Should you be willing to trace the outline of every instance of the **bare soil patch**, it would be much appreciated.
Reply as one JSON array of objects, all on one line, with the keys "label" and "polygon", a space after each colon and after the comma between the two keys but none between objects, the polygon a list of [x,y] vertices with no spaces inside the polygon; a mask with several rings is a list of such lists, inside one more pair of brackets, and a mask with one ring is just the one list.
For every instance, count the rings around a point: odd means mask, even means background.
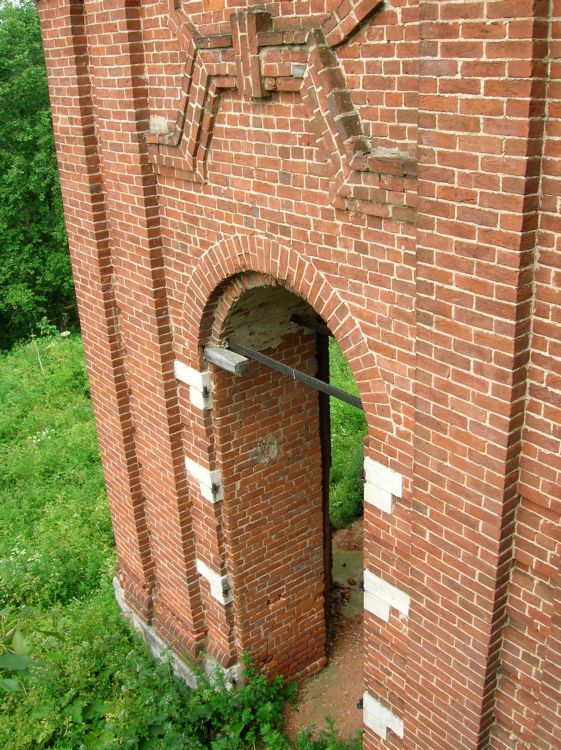
[{"label": "bare soil patch", "polygon": [[319,730],[326,727],[325,717],[329,716],[334,720],[341,736],[345,737],[357,732],[362,727],[362,710],[356,707],[363,694],[363,606],[362,573],[363,524],[360,518],[348,528],[336,531],[333,538],[333,582],[330,619],[328,631],[328,652],[329,662],[326,668],[303,684],[300,691],[298,705],[287,708],[285,729],[289,737],[294,740],[300,730],[313,725]]}]

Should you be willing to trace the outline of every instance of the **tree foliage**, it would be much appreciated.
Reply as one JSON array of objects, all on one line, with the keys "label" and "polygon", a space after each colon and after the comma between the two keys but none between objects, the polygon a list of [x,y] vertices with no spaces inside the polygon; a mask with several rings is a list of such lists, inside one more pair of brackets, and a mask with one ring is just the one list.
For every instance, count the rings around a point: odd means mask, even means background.
[{"label": "tree foliage", "polygon": [[34,5],[27,0],[20,4],[4,3],[0,0],[0,348],[6,348],[19,338],[25,337],[35,330],[38,322],[44,317],[56,323],[63,322],[74,301],[74,296],[53,137],[45,66],[38,18]]}]

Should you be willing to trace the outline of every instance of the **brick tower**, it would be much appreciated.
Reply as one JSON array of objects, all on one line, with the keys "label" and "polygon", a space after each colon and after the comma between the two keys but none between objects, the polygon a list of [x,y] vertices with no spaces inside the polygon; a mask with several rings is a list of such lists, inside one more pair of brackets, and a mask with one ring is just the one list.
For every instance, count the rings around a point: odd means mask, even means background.
[{"label": "brick tower", "polygon": [[256,362],[244,376],[207,362],[205,347],[226,348],[229,337],[313,377],[322,359],[316,331],[294,323],[294,315],[329,327],[351,366],[366,415],[364,671],[356,692],[364,695],[365,748],[424,750],[558,750],[561,745],[561,525],[561,0],[279,0],[261,3],[217,0],[39,0],[66,218],[100,444],[119,558],[116,596],[155,649],[169,643],[177,656],[198,655],[235,675],[244,649],[266,670],[300,678],[325,665],[325,559],[324,466],[317,392]]}]

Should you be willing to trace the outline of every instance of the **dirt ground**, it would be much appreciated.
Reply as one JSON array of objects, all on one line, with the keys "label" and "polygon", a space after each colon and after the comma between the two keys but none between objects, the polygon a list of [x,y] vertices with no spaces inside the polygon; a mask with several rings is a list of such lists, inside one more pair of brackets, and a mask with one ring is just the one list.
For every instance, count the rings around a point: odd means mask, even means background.
[{"label": "dirt ground", "polygon": [[336,532],[333,537],[333,583],[328,642],[329,664],[317,675],[309,679],[302,685],[297,706],[288,708],[286,712],[286,732],[294,740],[301,729],[314,725],[318,729],[326,728],[325,717],[329,716],[334,719],[342,737],[357,732],[362,724],[362,710],[356,707],[363,693],[362,673],[363,653],[362,639],[363,609],[362,575],[363,567],[362,551],[363,545],[363,531],[362,518],[351,526]]}]

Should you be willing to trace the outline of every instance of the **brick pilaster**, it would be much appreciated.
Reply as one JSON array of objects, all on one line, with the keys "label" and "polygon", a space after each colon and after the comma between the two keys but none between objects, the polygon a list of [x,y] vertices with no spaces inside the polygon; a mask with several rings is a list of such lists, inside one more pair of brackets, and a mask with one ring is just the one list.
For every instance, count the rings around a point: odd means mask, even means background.
[{"label": "brick pilaster", "polygon": [[107,206],[99,155],[99,145],[94,128],[94,115],[88,66],[89,56],[83,5],[79,0],[46,0],[38,5],[43,33],[59,168],[72,263],[99,441],[123,582],[131,605],[146,619],[150,619],[152,589],[154,577],[144,507],[144,496],[140,481],[140,469],[131,410],[129,386],[114,287],[114,266],[109,243]]},{"label": "brick pilaster", "polygon": [[[415,679],[426,683],[418,698],[420,715],[435,717],[431,748],[455,746],[467,749],[486,747],[491,728],[515,525],[518,467],[528,359],[539,164],[540,115],[543,111],[544,46],[541,19],[546,3],[483,2],[466,17],[461,3],[425,1],[421,3],[420,141],[417,291],[418,327],[415,495],[412,546],[413,586],[420,595],[412,647],[423,653]],[[429,747],[419,727],[419,748]]]},{"label": "brick pilaster", "polygon": [[143,137],[148,127],[143,50],[139,6],[123,2],[92,2],[85,3],[95,121],[100,145],[102,182],[111,197],[107,205],[109,238],[113,253],[115,297],[120,313],[120,326],[124,344],[134,428],[152,552],[158,583],[154,596],[154,616],[156,629],[179,650],[196,651],[203,637],[203,623],[185,471],[171,331],[168,317],[156,181],[148,161]]}]

